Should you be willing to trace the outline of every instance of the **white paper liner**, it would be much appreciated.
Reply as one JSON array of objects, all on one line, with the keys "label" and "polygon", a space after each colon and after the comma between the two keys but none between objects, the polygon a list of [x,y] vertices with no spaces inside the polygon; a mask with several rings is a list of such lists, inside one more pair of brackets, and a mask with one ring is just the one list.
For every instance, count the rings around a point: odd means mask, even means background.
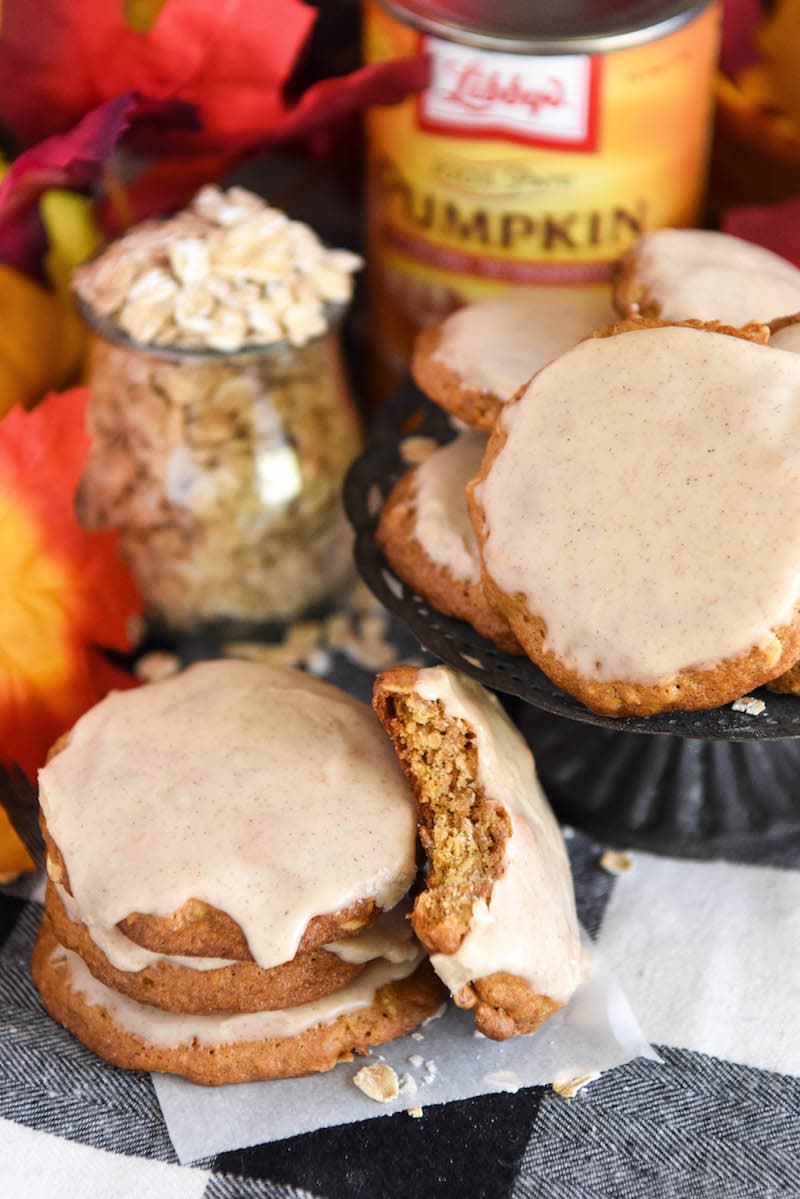
[{"label": "white paper liner", "polygon": [[351,1078],[369,1060],[362,1057],[324,1074],[295,1079],[205,1088],[171,1075],[152,1075],[156,1092],[178,1160],[184,1164],[228,1150],[274,1141],[319,1129],[504,1090],[569,1080],[601,1072],[637,1057],[660,1060],[644,1037],[623,990],[595,949],[591,950],[594,967],[567,1007],[546,1022],[536,1034],[498,1043],[475,1034],[471,1015],[450,1005],[445,1015],[428,1023],[419,1032],[374,1049],[371,1059],[386,1061],[400,1076],[409,1075],[417,1086],[386,1105],[370,1099],[354,1086]]}]

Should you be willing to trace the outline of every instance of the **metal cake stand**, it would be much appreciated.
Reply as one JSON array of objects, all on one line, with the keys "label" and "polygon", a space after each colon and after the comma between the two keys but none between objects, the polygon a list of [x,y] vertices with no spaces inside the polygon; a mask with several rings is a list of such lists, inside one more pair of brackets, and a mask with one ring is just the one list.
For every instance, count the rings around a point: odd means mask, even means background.
[{"label": "metal cake stand", "polygon": [[649,717],[617,718],[595,714],[557,687],[529,659],[503,653],[461,621],[440,614],[394,575],[374,540],[374,532],[381,505],[397,478],[409,468],[400,451],[400,441],[409,436],[427,436],[443,444],[456,434],[451,419],[410,383],[377,413],[364,454],[353,464],[345,484],[344,503],[355,532],[355,562],[364,581],[387,609],[402,618],[425,650],[503,695],[512,714],[532,746],[542,782],[561,819],[614,844],[705,858],[719,856],[779,864],[794,859],[800,851],[800,699],[763,690],[754,693],[766,702],[766,711],[757,717],[734,711],[730,705],[708,711],[667,713]]}]

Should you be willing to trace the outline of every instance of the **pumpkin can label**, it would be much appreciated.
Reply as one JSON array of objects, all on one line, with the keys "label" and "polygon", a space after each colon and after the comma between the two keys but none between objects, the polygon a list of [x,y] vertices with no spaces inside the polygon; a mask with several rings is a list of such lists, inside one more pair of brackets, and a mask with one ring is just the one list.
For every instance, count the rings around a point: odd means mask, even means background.
[{"label": "pumpkin can label", "polygon": [[713,3],[673,32],[627,49],[589,54],[538,55],[487,50],[423,34],[368,0],[365,13],[365,56],[369,63],[424,52],[431,63],[427,89],[393,107],[372,109],[367,118],[369,272],[377,353],[391,370],[404,370],[416,330],[466,301],[510,285],[599,284],[608,278],[610,264],[646,229],[697,224],[705,185],[713,78],[719,34],[719,7]]}]

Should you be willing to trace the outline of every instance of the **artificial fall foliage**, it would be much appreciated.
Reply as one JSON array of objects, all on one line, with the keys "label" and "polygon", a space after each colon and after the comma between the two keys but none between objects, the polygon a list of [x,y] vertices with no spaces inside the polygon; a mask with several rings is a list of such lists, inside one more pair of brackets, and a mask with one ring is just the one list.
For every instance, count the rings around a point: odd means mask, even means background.
[{"label": "artificial fall foliage", "polygon": [[3,580],[3,597],[0,603],[0,764],[18,764],[31,778],[42,764],[51,744],[110,689],[133,686],[134,678],[111,665],[99,647],[120,651],[130,649],[128,628],[142,608],[130,572],[119,556],[114,532],[90,533],[80,527],[73,512],[73,497],[90,447],[86,429],[87,389],[80,388],[49,396],[31,413],[16,407],[0,424],[0,574]]}]

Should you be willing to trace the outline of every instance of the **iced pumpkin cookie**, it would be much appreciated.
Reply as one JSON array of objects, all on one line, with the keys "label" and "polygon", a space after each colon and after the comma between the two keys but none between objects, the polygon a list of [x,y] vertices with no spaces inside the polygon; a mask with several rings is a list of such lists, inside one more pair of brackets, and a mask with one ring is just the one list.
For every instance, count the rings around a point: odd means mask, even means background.
[{"label": "iced pumpkin cookie", "polygon": [[440,322],[423,330],[417,337],[412,362],[412,375],[419,386],[432,400],[468,424],[489,433],[502,406],[537,369],[613,318],[610,297],[606,287],[578,288],[542,287],[538,288],[514,288],[463,307]]},{"label": "iced pumpkin cookie", "polygon": [[475,682],[446,667],[423,669],[402,666],[377,676],[373,702],[407,774],[417,800],[421,835],[429,866],[425,890],[416,898],[412,920],[416,933],[431,953],[431,964],[461,1007],[472,1009],[478,1030],[497,1040],[532,1031],[568,1001],[580,981],[581,955],[571,873],[560,830],[541,790],[529,748],[496,699]]},{"label": "iced pumpkin cookie", "polygon": [[442,988],[427,962],[418,958],[401,964],[377,961],[360,973],[351,983],[325,998],[286,1010],[233,1015],[181,1015],[140,1004],[97,981],[77,954],[59,944],[45,914],[33,955],[32,974],[46,1011],[107,1062],[124,1068],[178,1073],[196,1083],[208,1085],[292,1077],[331,1069],[341,1060],[410,1031],[439,1011],[443,1000]]},{"label": "iced pumpkin cookie", "polygon": [[619,715],[711,707],[726,703],[787,671],[800,657],[800,375],[800,357],[715,329],[645,322],[619,326],[616,335],[586,340],[538,373],[500,417],[478,476],[468,490],[470,510],[481,549],[484,587],[533,661],[555,682],[597,712]]},{"label": "iced pumpkin cookie", "polygon": [[230,660],[199,664],[165,681],[109,696],[79,720],[62,747],[40,773],[40,800],[48,842],[49,874],[71,897],[94,942],[117,970],[136,970],[140,946],[157,953],[253,961],[265,971],[292,961],[299,951],[309,951],[355,932],[381,909],[393,908],[415,876],[415,826],[413,805],[402,773],[371,711],[337,689],[298,671]]},{"label": "iced pumpkin cookie", "polygon": [[410,960],[416,953],[415,943],[402,913],[387,913],[364,933],[323,948],[298,953],[291,961],[264,971],[253,962],[197,957],[174,957],[138,950],[139,968],[135,970],[117,970],[93,940],[87,927],[77,918],[72,898],[61,887],[49,882],[44,907],[59,943],[78,954],[98,981],[139,1002],[177,1013],[202,1014],[249,1012],[293,1007],[322,998],[353,980],[369,961],[382,956],[393,961]]},{"label": "iced pumpkin cookie", "polygon": [[624,316],[660,317],[671,322],[697,319],[741,326],[750,322],[766,322],[800,310],[800,271],[786,260],[766,249],[727,234],[697,229],[661,229],[644,234],[616,265],[614,277],[614,298],[617,309]]},{"label": "iced pumpkin cookie", "polygon": [[482,589],[478,546],[467,510],[465,487],[479,469],[487,441],[483,433],[467,432],[434,451],[424,462],[408,471],[396,484],[383,507],[376,533],[376,540],[396,574],[440,612],[466,621],[479,633],[507,652],[520,652],[516,639],[501,616],[491,607]]}]

